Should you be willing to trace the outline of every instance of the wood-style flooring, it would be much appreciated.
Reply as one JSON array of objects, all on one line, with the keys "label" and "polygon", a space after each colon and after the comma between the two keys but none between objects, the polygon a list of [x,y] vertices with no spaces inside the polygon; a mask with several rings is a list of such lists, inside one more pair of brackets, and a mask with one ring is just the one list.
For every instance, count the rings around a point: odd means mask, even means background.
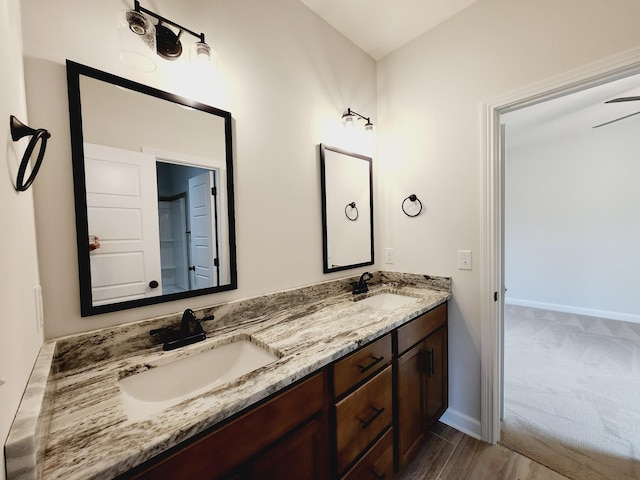
[{"label": "wood-style flooring", "polygon": [[434,427],[431,435],[413,461],[397,476],[395,480],[567,480],[567,478],[519,454],[499,445],[492,445],[479,441],[439,422]]}]

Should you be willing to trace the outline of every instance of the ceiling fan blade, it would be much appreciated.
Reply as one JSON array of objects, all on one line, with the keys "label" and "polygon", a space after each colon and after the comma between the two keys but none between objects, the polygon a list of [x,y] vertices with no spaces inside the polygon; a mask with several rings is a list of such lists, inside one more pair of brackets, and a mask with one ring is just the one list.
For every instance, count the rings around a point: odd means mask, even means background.
[{"label": "ceiling fan blade", "polygon": [[623,120],[633,116],[638,115],[640,114],[640,111],[639,111],[616,119],[611,121],[606,122],[595,126],[591,128],[597,128],[617,122],[621,120]]},{"label": "ceiling fan blade", "polygon": [[640,101],[640,96],[634,96],[632,97],[621,97],[610,100],[605,102],[606,103],[617,103],[633,101]]}]

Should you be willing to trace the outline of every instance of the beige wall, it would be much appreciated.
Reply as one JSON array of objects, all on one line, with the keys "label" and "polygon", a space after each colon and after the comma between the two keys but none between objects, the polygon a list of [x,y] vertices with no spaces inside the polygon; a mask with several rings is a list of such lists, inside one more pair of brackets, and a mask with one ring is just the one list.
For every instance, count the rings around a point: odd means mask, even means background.
[{"label": "beige wall", "polygon": [[[481,148],[481,102],[639,45],[640,31],[636,20],[640,17],[640,3],[634,0],[599,1],[567,0],[481,0],[451,19],[378,62],[378,160],[382,208],[378,211],[384,233],[377,248],[394,247],[396,256],[394,268],[400,271],[425,272],[453,277],[453,299],[450,310],[450,410],[446,416],[479,433],[480,401],[480,311],[482,219]],[[413,219],[405,217],[399,207],[401,200],[411,193],[417,194],[425,206],[422,216]],[[473,271],[457,270],[457,249],[473,250]]]},{"label": "beige wall", "polygon": [[[0,136],[0,217],[2,224],[2,233],[0,237],[0,270],[1,274],[0,297],[0,384],[0,430],[0,445],[3,446],[42,341],[42,333],[37,325],[34,289],[39,283],[33,203],[33,188],[19,194],[15,189],[10,169],[15,170],[25,146],[23,141],[19,142],[16,150],[10,136],[9,116],[13,115],[28,124],[25,101],[20,23],[20,5],[18,0],[8,0],[0,3],[0,117],[2,128]],[[0,461],[0,479],[5,479],[4,454]],[[31,124],[36,127],[47,127],[43,125]],[[42,180],[38,176],[36,183]]]},{"label": "beige wall", "polygon": [[[348,106],[371,115],[376,111],[375,62],[296,0],[244,0],[239,2],[191,1],[192,10],[184,8],[180,2],[160,0],[147,7],[195,30],[203,31],[218,55],[218,70],[210,76],[198,77],[187,66],[164,61],[156,73],[146,74],[129,69],[117,59],[118,47],[116,16],[128,3],[117,1],[106,2],[23,0],[26,81],[30,115],[48,125],[55,133],[49,158],[35,196],[44,305],[47,315],[45,335],[52,337],[120,323],[309,284],[346,275],[322,273],[320,169],[317,144],[324,143],[371,155],[372,145],[359,143],[361,136],[347,137],[339,119]],[[234,120],[237,247],[239,289],[231,292],[81,319],[79,309],[73,194],[66,85],[64,62],[66,58],[231,111]]]},{"label": "beige wall", "polygon": [[[602,2],[575,0],[482,0],[379,62],[375,63],[296,0],[221,2],[192,2],[194,9],[186,10],[177,2],[158,0],[152,6],[162,14],[205,33],[219,55],[217,77],[200,83],[183,67],[168,65],[151,75],[131,71],[116,59],[118,37],[114,27],[116,11],[128,6],[127,2],[22,0],[27,89],[31,119],[52,129],[51,151],[35,189],[38,248],[45,305],[47,337],[86,330],[311,283],[343,275],[322,275],[319,175],[316,145],[321,142],[366,154],[376,153],[374,147],[345,136],[338,117],[347,106],[373,117],[377,106],[378,156],[374,155],[376,202],[376,252],[379,260],[384,247],[395,247],[395,265],[376,265],[401,271],[453,276],[454,296],[450,311],[450,415],[473,430],[480,419],[480,369],[481,177],[480,102],[640,44],[640,4],[633,0]],[[72,185],[64,62],[66,58],[229,110],[234,117],[239,287],[237,291],[83,319],[79,315]],[[415,192],[424,204],[423,214],[411,220],[400,209],[401,200]],[[473,250],[474,271],[456,270],[457,249]]]}]

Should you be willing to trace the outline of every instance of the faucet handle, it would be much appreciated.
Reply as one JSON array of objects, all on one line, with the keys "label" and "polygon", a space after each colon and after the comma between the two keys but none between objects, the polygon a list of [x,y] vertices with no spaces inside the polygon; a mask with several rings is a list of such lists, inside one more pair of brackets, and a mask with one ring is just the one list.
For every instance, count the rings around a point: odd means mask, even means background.
[{"label": "faucet handle", "polygon": [[150,330],[149,334],[153,336],[162,334],[169,333],[173,331],[173,327],[171,326],[166,326],[168,327],[163,327],[155,329]]}]

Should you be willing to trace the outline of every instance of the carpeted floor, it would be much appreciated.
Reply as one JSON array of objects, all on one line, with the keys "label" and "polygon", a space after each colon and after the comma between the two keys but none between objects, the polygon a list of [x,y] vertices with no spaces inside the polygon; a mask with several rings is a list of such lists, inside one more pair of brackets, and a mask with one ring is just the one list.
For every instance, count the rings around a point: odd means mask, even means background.
[{"label": "carpeted floor", "polygon": [[640,325],[592,317],[507,305],[505,311],[505,417],[502,425],[501,444],[575,480],[640,480]]}]

